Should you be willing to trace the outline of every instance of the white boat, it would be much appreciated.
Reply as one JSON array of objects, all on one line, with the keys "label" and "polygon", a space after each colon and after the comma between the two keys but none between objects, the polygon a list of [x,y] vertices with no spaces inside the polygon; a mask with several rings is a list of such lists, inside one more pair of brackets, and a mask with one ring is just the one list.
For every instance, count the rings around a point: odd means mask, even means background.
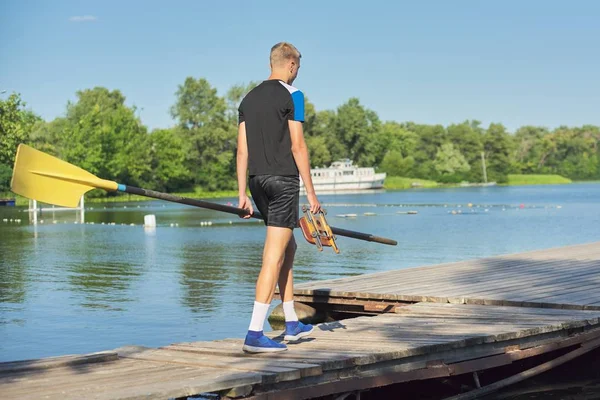
[{"label": "white boat", "polygon": [[[359,191],[383,188],[386,173],[375,173],[374,168],[370,167],[363,168],[354,166],[351,160],[346,159],[333,162],[330,167],[324,168],[317,168],[311,169],[311,177],[316,194],[321,194],[326,192],[349,191]],[[300,179],[300,192],[305,194],[305,189],[301,176]]]}]

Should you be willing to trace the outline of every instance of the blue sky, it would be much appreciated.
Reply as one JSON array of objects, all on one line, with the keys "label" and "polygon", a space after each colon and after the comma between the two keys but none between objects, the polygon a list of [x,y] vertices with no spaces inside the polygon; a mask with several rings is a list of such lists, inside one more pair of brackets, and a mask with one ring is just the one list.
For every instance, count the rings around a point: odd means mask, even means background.
[{"label": "blue sky", "polygon": [[282,39],[294,43],[303,54],[302,65],[296,84],[319,110],[334,109],[352,97],[358,97],[363,105],[377,112],[381,119],[446,125],[469,119],[503,123],[512,131],[523,125],[559,126],[600,125],[600,1],[468,1],[311,1],[169,1],[61,1],[5,0],[0,3],[0,90],[18,91],[32,110],[48,120],[64,114],[67,101],[73,101],[77,90],[99,86],[122,90],[129,104],[139,107],[141,119],[150,129],[174,125],[168,111],[175,99],[174,93],[187,76],[204,77],[223,94],[231,85],[267,78],[269,47]]}]

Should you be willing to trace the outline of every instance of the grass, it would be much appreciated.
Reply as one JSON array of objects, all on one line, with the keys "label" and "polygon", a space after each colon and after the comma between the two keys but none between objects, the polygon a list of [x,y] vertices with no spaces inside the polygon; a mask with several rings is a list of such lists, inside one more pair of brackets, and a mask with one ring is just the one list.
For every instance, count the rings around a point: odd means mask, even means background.
[{"label": "grass", "polygon": [[[104,191],[99,191],[96,193],[92,193],[92,196],[96,195],[96,197],[85,196],[85,203],[104,203],[123,202],[144,201],[155,200],[151,198],[143,196],[126,194],[120,194],[115,196],[103,197],[98,196]],[[232,197],[237,198],[238,194],[237,190],[233,191],[217,191],[213,192],[199,191],[192,192],[172,193],[173,195],[197,199],[211,199]],[[0,198],[15,198],[15,206],[28,206],[29,202],[29,199],[11,192],[0,192]]]},{"label": "grass", "polygon": [[548,184],[564,184],[573,183],[570,179],[563,177],[559,175],[539,175],[513,174],[509,174],[507,185],[525,185]]},{"label": "grass", "polygon": [[415,187],[429,188],[438,187],[439,185],[437,182],[429,180],[411,178],[396,176],[390,176],[386,178],[384,184],[384,188],[390,190],[408,189],[414,187],[413,184],[420,185]]},{"label": "grass", "polygon": [[[202,191],[188,192],[170,193],[171,195],[196,199],[211,199],[233,197],[238,198],[238,193],[236,189],[231,191],[220,191],[210,192]],[[142,201],[149,201],[154,199],[144,196],[125,194],[119,194],[119,195],[107,197],[86,197],[86,202],[97,203],[127,202]]]}]

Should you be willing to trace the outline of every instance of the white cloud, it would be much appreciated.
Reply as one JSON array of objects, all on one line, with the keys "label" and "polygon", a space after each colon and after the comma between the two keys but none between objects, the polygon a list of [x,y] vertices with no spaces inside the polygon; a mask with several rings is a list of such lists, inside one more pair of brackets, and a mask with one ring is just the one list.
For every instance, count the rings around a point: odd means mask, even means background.
[{"label": "white cloud", "polygon": [[90,15],[85,15],[81,16],[73,16],[69,18],[69,21],[74,22],[87,22],[96,21],[97,19],[97,17]]}]

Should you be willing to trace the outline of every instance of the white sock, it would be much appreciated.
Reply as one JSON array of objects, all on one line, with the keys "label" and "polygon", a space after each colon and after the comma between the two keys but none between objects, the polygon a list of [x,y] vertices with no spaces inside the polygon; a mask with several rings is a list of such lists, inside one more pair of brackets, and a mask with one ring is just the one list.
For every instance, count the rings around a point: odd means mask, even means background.
[{"label": "white sock", "polygon": [[293,301],[283,302],[282,304],[286,322],[298,321],[298,318],[295,311],[294,306],[294,301],[292,300]]},{"label": "white sock", "polygon": [[268,311],[270,304],[260,303],[255,301],[254,304],[251,322],[250,323],[249,330],[258,332],[263,331],[264,324]]}]

